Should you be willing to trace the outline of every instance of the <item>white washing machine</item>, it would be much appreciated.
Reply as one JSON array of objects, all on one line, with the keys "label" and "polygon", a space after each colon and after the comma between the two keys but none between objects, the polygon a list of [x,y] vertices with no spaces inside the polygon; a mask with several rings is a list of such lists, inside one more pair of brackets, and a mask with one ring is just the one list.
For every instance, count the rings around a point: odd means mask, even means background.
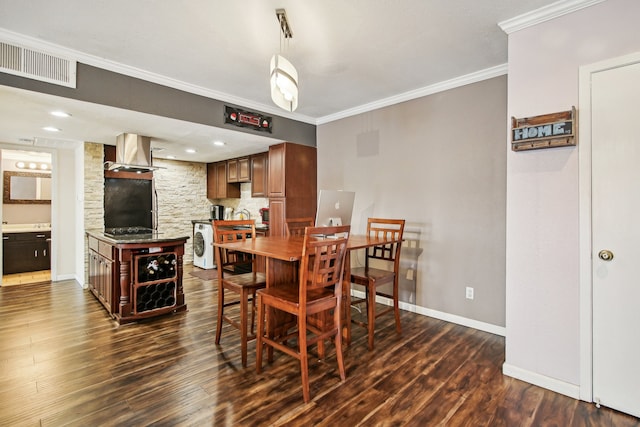
[{"label": "white washing machine", "polygon": [[194,233],[193,242],[194,258],[193,262],[194,266],[206,269],[211,269],[215,268],[215,259],[213,245],[213,228],[211,223],[203,223],[194,223]]}]

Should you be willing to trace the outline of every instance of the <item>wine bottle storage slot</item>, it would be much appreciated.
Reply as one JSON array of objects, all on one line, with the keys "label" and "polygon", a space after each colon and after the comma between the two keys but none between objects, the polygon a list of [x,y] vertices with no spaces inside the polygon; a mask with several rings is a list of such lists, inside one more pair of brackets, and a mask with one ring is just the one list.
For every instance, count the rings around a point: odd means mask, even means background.
[{"label": "wine bottle storage slot", "polygon": [[160,283],[137,287],[135,295],[136,299],[135,304],[137,314],[138,313],[144,312],[160,308],[175,306],[176,300],[176,282],[163,282]]},{"label": "wine bottle storage slot", "polygon": [[176,277],[176,268],[177,258],[175,253],[164,253],[162,254],[147,256],[136,256],[136,271],[137,283],[142,283],[173,278]]}]

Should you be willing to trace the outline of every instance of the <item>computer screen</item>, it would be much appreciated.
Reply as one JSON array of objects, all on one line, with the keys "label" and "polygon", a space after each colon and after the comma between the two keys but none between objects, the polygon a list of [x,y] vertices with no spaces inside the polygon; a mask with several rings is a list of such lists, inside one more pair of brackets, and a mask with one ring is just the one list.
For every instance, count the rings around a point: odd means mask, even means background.
[{"label": "computer screen", "polygon": [[316,218],[315,223],[317,227],[324,226],[350,225],[352,215],[355,192],[348,191],[328,190],[320,190],[318,200]]}]

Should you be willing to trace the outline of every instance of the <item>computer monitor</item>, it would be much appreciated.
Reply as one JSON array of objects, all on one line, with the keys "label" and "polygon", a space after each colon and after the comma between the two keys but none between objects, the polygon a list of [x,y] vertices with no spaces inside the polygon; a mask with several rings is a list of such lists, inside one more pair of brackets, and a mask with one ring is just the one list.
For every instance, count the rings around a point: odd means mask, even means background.
[{"label": "computer monitor", "polygon": [[315,223],[317,227],[326,226],[350,225],[352,215],[355,192],[348,191],[328,190],[320,190],[318,200],[316,218]]}]

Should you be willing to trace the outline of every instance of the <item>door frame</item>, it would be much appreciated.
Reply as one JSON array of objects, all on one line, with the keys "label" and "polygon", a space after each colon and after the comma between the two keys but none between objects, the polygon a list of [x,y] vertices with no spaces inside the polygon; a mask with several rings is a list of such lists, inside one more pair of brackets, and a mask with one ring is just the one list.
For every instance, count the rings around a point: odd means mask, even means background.
[{"label": "door frame", "polygon": [[[58,216],[57,212],[58,208],[58,165],[58,150],[54,148],[30,145],[22,145],[7,143],[0,143],[0,150],[11,151],[31,151],[50,154],[51,158],[51,213],[51,242],[57,241],[58,223]],[[51,282],[55,281],[59,279],[57,273],[57,260],[58,254],[57,245],[52,244],[50,247],[50,262]],[[0,287],[2,284],[2,275],[4,275],[4,267],[0,260]],[[0,220],[3,220],[3,207],[0,207]],[[0,179],[3,175],[4,170],[0,163]],[[4,157],[0,155],[0,162]],[[2,231],[0,228],[0,238],[2,235]],[[0,253],[3,251],[0,248]]]},{"label": "door frame", "polygon": [[579,371],[580,385],[579,389],[580,399],[589,402],[593,402],[593,302],[592,293],[593,289],[592,278],[592,175],[591,92],[591,78],[593,74],[633,64],[640,63],[640,52],[639,52],[583,66],[579,70],[579,121],[578,125],[579,139],[579,240],[580,304],[580,366]]}]

